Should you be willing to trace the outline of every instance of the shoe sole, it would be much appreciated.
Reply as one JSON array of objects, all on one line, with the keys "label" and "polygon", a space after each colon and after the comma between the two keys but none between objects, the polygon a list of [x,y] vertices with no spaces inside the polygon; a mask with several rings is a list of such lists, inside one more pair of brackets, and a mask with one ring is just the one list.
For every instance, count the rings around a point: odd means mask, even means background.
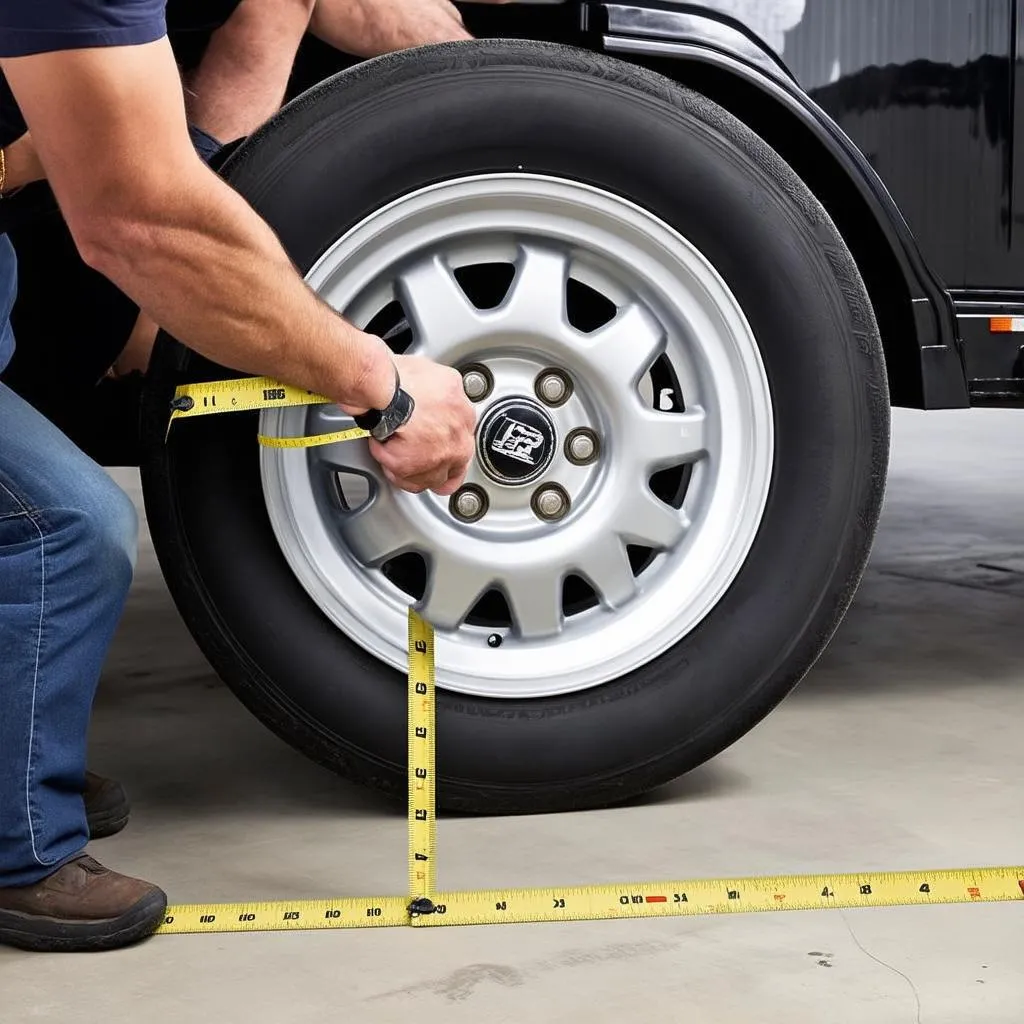
[{"label": "shoe sole", "polygon": [[143,940],[158,928],[166,914],[167,896],[159,889],[141,899],[125,913],[114,918],[91,921],[73,921],[0,910],[0,943],[34,952],[98,952],[121,948]]},{"label": "shoe sole", "polygon": [[123,830],[129,821],[130,812],[126,810],[115,810],[107,813],[100,812],[87,817],[90,841],[109,837]]}]

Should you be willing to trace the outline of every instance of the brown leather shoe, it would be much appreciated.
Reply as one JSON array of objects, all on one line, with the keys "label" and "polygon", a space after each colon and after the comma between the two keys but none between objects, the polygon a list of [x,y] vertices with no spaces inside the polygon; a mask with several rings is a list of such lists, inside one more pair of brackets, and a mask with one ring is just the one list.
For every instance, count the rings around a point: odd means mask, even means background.
[{"label": "brown leather shoe", "polygon": [[83,852],[41,881],[30,886],[0,888],[0,943],[39,952],[84,952],[116,949],[136,942],[150,935],[163,921],[167,903],[165,892],[152,884],[112,872]]},{"label": "brown leather shoe", "polygon": [[91,840],[108,837],[122,830],[127,823],[130,815],[130,804],[122,784],[87,771],[83,795]]}]

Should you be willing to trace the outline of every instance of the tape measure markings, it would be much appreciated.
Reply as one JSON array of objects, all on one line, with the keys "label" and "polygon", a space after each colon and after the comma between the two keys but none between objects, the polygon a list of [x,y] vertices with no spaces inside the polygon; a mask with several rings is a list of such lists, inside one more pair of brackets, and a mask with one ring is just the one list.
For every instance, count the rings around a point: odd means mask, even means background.
[{"label": "tape measure markings", "polygon": [[388,896],[384,897],[347,897],[334,900],[312,900],[180,905],[169,907],[157,934],[177,934],[334,929],[406,926],[409,922],[407,898]]},{"label": "tape measure markings", "polygon": [[[821,909],[1015,901],[1024,900],[1024,866],[846,874],[814,874],[455,892],[436,892],[436,723],[434,629],[410,608],[408,615],[408,775],[409,897],[346,897],[337,899],[182,905],[170,907],[157,934],[170,934],[414,926],[425,927],[510,923],[679,917],[693,915]],[[263,377],[184,385],[176,389],[168,431],[175,419],[221,413],[329,402],[324,397]],[[278,448],[295,448],[348,441],[367,436],[365,431],[354,429],[302,438],[259,437],[260,444]]]},{"label": "tape measure markings", "polygon": [[224,904],[196,904],[169,908],[161,934],[237,931],[266,931],[408,926],[429,927],[514,923],[679,917],[715,914],[1021,901],[1024,866],[1016,867],[821,875],[760,876],[730,879],[698,879],[575,886],[442,892],[431,895],[434,911],[410,920],[408,899],[401,897],[374,897],[327,900]]},{"label": "tape measure markings", "polygon": [[409,839],[409,894],[411,900],[427,899],[433,896],[436,884],[435,729],[434,633],[431,626],[410,609],[408,616],[409,695],[408,700],[408,817]]},{"label": "tape measure markings", "polygon": [[269,377],[250,377],[231,380],[185,384],[177,387],[171,406],[171,421],[227,412],[253,411],[271,408],[330,403],[330,399],[311,391],[284,384]]},{"label": "tape measure markings", "polygon": [[436,900],[445,907],[444,914],[424,917],[416,924],[430,926],[679,917],[696,915],[960,903],[1013,901],[1022,899],[1021,882],[1024,868],[1007,868],[842,875],[818,875],[706,879],[484,891],[439,893]]},{"label": "tape measure markings", "polygon": [[[174,421],[230,412],[256,411],[267,409],[331,403],[330,399],[314,392],[294,387],[268,377],[252,377],[239,379],[179,385],[176,389],[167,430],[168,436]],[[367,432],[356,427],[323,435],[281,438],[258,435],[257,440],[262,446],[280,449],[304,448],[348,441],[369,436]]]},{"label": "tape measure markings", "polygon": [[369,436],[368,432],[359,428],[350,428],[345,430],[319,435],[313,435],[298,437],[273,437],[265,435],[257,435],[258,443],[265,447],[280,449],[305,448],[345,442],[364,438]]}]

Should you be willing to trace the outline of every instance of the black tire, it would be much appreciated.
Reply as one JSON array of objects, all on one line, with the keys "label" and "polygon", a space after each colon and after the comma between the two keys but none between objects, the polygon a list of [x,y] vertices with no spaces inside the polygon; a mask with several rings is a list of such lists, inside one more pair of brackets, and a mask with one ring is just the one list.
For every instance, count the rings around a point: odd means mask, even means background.
[{"label": "black tire", "polygon": [[[791,690],[824,648],[849,604],[867,559],[882,499],[889,446],[889,402],[877,326],[855,264],[827,214],[783,161],[739,122],[711,102],[656,75],[609,58],[550,45],[510,41],[425,48],[361,64],[300,97],[229,160],[223,174],[276,229],[297,266],[304,272],[341,233],[383,204],[429,183],[473,173],[524,168],[588,182],[629,198],[678,228],[709,258],[742,304],[756,334],[771,386],[776,432],[775,465],[768,503],[755,544],[727,594],[695,631],[639,671],[575,695],[516,702],[440,694],[438,735],[441,806],[471,812],[535,812],[608,805],[669,781],[717,754],[754,726]],[[177,382],[233,375],[164,340],[158,350],[146,420],[150,447],[144,471],[147,509],[160,560],[177,603],[208,658],[243,702],[280,736],[331,769],[399,797],[405,793],[405,678],[380,664],[326,620],[288,569],[269,524],[262,496],[253,415],[214,417],[164,438],[168,400]]]}]

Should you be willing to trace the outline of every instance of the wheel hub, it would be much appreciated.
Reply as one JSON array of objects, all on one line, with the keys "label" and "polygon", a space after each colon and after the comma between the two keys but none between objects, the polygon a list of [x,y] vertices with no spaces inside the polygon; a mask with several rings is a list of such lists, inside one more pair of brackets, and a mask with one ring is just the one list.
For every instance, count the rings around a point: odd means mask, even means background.
[{"label": "wheel hub", "polygon": [[543,474],[550,464],[557,446],[557,438],[555,428],[550,418],[537,403],[522,397],[514,397],[493,404],[480,420],[477,433],[477,452],[480,465],[491,480],[505,486],[523,486],[535,480]]}]

